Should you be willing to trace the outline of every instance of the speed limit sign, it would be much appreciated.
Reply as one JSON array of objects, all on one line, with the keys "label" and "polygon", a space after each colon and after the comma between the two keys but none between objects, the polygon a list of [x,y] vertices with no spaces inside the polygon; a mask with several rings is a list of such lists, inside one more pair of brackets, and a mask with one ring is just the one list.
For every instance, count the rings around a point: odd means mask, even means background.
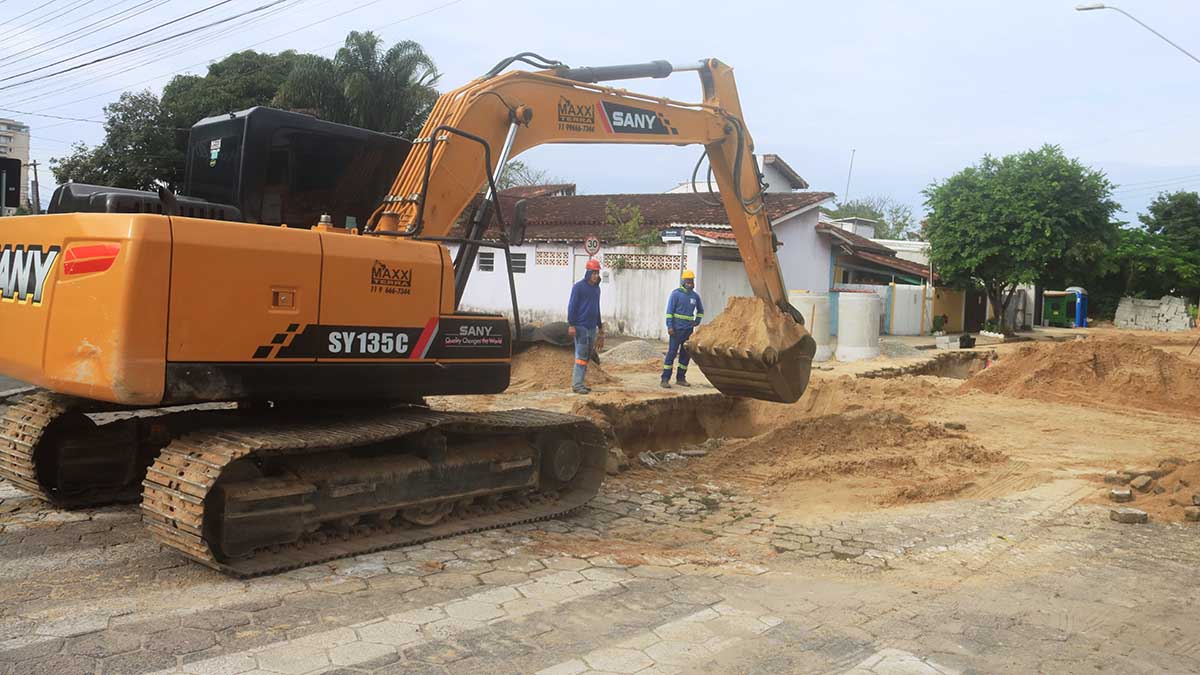
[{"label": "speed limit sign", "polygon": [[584,241],[584,246],[585,250],[589,255],[594,257],[600,250],[601,244],[599,237],[593,234],[587,236]]}]

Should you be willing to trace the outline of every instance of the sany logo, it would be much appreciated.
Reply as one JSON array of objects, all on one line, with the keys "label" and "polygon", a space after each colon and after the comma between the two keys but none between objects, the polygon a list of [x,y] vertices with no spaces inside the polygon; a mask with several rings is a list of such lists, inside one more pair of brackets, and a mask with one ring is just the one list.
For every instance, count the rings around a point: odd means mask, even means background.
[{"label": "sany logo", "polygon": [[603,117],[610,132],[620,133],[653,134],[665,135],[678,133],[674,127],[670,127],[669,122],[656,111],[604,101],[599,103],[603,112]]},{"label": "sany logo", "polygon": [[35,305],[42,301],[44,285],[49,273],[61,250],[59,246],[50,246],[46,251],[39,245],[5,245],[0,252],[0,299],[24,301],[30,298]]},{"label": "sany logo", "polygon": [[493,335],[494,326],[480,325],[463,325],[459,327],[459,335],[461,336],[478,337],[489,336]]}]

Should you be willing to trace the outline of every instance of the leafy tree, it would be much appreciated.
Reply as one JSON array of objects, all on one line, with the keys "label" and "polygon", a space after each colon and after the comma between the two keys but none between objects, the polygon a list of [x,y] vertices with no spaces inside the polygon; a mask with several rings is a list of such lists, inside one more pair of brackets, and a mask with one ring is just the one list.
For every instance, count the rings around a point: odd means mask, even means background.
[{"label": "leafy tree", "polygon": [[980,162],[939,183],[933,183],[923,192],[929,212],[925,229],[931,245],[932,264],[945,281],[962,286],[982,285],[998,317],[1003,317],[1017,285],[1041,280],[1053,273],[1082,276],[1105,257],[1106,250],[1118,241],[1117,225],[1112,217],[1119,207],[1111,198],[1112,186],[1104,174],[1065,156],[1059,146],[1045,145],[1038,149],[999,158],[985,156]]},{"label": "leafy tree", "polygon": [[212,64],[205,76],[178,75],[164,88],[161,99],[149,91],[124,93],[117,102],[106,107],[106,139],[94,148],[81,143],[74,145],[68,155],[50,160],[52,173],[61,184],[69,180],[136,189],[154,189],[159,182],[178,191],[184,183],[188,131],[202,118],[262,105],[299,109],[332,121],[378,130],[415,136],[438,95],[433,88],[438,76],[431,60],[415,42],[402,42],[383,52],[381,42],[374,34],[352,32],[334,59],[288,51],[274,55],[244,50]]},{"label": "leafy tree", "polygon": [[834,218],[860,217],[877,221],[875,237],[885,239],[903,239],[914,240],[919,238],[910,207],[886,195],[872,195],[848,201],[839,205],[836,209],[825,211]]},{"label": "leafy tree", "polygon": [[378,131],[398,133],[411,138],[416,136],[438,96],[435,86],[440,76],[432,60],[415,41],[401,41],[385,51],[381,39],[372,32],[356,32],[349,33],[344,45],[331,60],[315,55],[301,55],[281,86],[275,100],[278,106],[309,111],[324,119]]},{"label": "leafy tree", "polygon": [[630,205],[622,207],[609,200],[605,204],[605,222],[613,228],[614,237],[617,242],[642,247],[647,247],[661,243],[661,236],[656,228],[646,226],[639,207],[635,205]]},{"label": "leafy tree", "polygon": [[497,184],[498,189],[503,190],[514,187],[544,185],[561,183],[563,181],[557,177],[553,176],[546,170],[533,167],[520,160],[512,160],[506,164],[506,168]]},{"label": "leafy tree", "polygon": [[1147,213],[1139,214],[1139,219],[1151,235],[1157,235],[1160,239],[1156,248],[1157,269],[1170,269],[1170,283],[1160,285],[1168,290],[1193,296],[1200,292],[1200,279],[1195,272],[1200,266],[1200,193],[1179,191],[1171,194],[1162,193],[1147,207]]},{"label": "leafy tree", "polygon": [[[189,130],[195,123],[204,118],[254,107],[270,105],[283,82],[301,57],[293,50],[271,55],[248,50],[230,55],[209,66],[206,76],[188,75],[175,76],[164,88],[162,96],[163,111],[170,126],[176,127],[173,136],[173,147],[180,153],[181,159],[186,158]],[[183,185],[185,165],[181,160],[164,179],[173,184]]]},{"label": "leafy tree", "polygon": [[183,153],[173,146],[173,130],[163,110],[159,98],[148,90],[140,92],[124,92],[116,102],[105,107],[105,140],[91,149],[83,143],[75,143],[69,156],[51,159],[50,168],[59,184],[71,181],[134,189],[153,190],[161,182],[176,190],[182,181],[175,169],[184,162]]}]

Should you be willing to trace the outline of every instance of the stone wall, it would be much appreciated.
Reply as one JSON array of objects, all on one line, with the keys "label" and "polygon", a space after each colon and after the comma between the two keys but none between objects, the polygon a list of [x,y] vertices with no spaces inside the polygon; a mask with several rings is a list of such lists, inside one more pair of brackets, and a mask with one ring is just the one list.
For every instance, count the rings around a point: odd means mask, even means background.
[{"label": "stone wall", "polygon": [[1125,297],[1120,300],[1115,316],[1114,322],[1117,327],[1161,331],[1185,331],[1190,329],[1193,323],[1187,312],[1187,303],[1185,299],[1171,296],[1165,296],[1160,299],[1154,300]]}]

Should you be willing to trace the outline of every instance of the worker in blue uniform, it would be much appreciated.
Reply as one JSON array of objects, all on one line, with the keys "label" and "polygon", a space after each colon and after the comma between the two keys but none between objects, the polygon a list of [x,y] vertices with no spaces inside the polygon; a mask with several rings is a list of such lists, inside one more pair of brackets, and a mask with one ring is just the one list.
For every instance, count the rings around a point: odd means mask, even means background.
[{"label": "worker in blue uniform", "polygon": [[666,307],[666,325],[669,337],[669,348],[665,356],[660,385],[664,388],[671,388],[670,379],[675,359],[678,354],[679,363],[676,373],[676,384],[680,386],[690,386],[686,378],[686,372],[691,359],[684,345],[692,333],[695,326],[699,325],[703,317],[703,304],[698,293],[694,291],[695,275],[691,270],[684,270],[681,275],[680,287],[672,291]]}]

